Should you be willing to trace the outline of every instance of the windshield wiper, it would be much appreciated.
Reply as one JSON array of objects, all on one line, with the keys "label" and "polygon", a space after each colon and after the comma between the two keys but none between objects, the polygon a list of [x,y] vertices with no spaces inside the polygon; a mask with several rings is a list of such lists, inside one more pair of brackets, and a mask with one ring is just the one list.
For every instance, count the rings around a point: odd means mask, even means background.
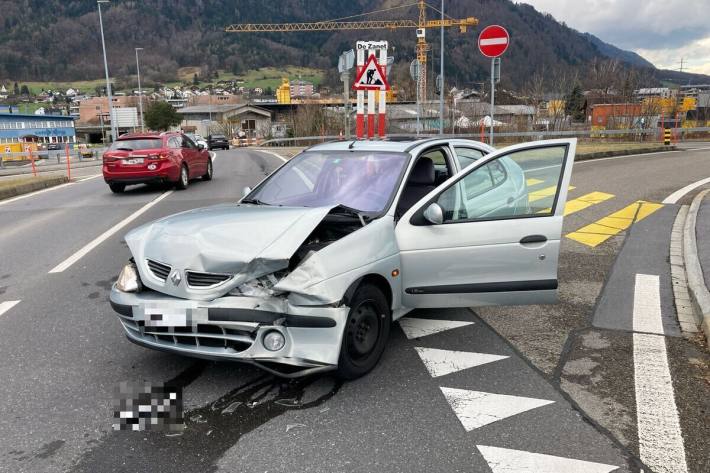
[{"label": "windshield wiper", "polygon": [[263,205],[267,206],[272,205],[256,199],[243,199],[240,203],[250,204],[259,205]]}]

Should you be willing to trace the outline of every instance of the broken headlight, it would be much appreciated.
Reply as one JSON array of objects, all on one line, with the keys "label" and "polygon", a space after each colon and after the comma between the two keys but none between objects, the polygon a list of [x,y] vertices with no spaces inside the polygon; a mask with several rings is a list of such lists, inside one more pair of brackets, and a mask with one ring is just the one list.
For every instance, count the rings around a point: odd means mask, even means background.
[{"label": "broken headlight", "polygon": [[121,291],[126,292],[138,292],[141,290],[142,286],[136,265],[132,262],[124,266],[116,282],[116,288]]},{"label": "broken headlight", "polygon": [[233,289],[229,293],[229,295],[234,296],[268,297],[280,294],[280,292],[272,289],[279,282],[279,278],[274,274],[269,274],[249,281]]}]

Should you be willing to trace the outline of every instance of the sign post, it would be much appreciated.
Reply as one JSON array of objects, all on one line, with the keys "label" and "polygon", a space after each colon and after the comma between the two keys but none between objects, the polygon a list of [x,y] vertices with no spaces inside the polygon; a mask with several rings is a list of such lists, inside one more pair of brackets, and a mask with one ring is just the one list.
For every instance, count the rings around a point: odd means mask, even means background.
[{"label": "sign post", "polygon": [[490,118],[490,135],[489,144],[493,146],[494,126],[495,83],[500,80],[500,56],[507,50],[510,40],[507,30],[501,26],[497,25],[490,25],[483,29],[479,36],[478,43],[480,52],[485,56],[491,58],[491,95]]}]

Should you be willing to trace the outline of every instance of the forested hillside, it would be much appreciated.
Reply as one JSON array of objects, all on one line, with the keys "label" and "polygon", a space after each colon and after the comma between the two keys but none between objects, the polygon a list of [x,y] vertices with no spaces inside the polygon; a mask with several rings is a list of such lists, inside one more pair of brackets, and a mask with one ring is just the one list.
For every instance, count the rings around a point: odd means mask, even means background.
[{"label": "forested hillside", "polygon": [[[261,33],[227,34],[223,28],[230,23],[258,22],[310,21],[346,17],[370,11],[410,4],[413,0],[278,0],[113,0],[103,11],[111,74],[119,78],[134,73],[134,47],[143,47],[142,71],[148,80],[163,81],[175,79],[178,68],[184,66],[202,66],[210,70],[222,69],[236,73],[258,67],[290,64],[315,67],[327,70],[334,70],[339,52],[352,48],[357,39],[386,39],[390,41],[401,70],[414,56],[414,30],[287,33]],[[0,78],[14,80],[72,80],[98,78],[103,75],[98,18],[95,2],[83,0],[0,0]],[[503,24],[511,31],[512,44],[503,61],[504,75],[511,87],[519,87],[536,72],[568,69],[582,66],[598,58],[615,58],[655,72],[646,61],[634,54],[608,45],[590,35],[582,34],[525,4],[515,4],[508,0],[448,0],[446,13],[454,17],[476,16],[482,26],[493,23]],[[486,79],[490,63],[477,52],[476,39],[480,27],[463,35],[452,29],[447,32],[447,72],[455,83],[465,86]],[[416,6],[390,10],[368,18],[417,18]],[[428,31],[428,41],[438,45],[438,31]],[[431,52],[438,63],[438,46]],[[434,10],[428,10],[429,17],[438,15]]]}]

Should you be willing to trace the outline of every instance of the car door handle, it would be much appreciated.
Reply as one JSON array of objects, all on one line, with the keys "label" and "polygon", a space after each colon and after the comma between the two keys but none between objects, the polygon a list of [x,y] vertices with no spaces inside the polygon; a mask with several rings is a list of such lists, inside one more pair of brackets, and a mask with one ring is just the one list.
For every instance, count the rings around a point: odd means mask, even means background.
[{"label": "car door handle", "polygon": [[522,238],[519,243],[522,244],[544,243],[548,240],[547,239],[544,235],[529,235]]}]

